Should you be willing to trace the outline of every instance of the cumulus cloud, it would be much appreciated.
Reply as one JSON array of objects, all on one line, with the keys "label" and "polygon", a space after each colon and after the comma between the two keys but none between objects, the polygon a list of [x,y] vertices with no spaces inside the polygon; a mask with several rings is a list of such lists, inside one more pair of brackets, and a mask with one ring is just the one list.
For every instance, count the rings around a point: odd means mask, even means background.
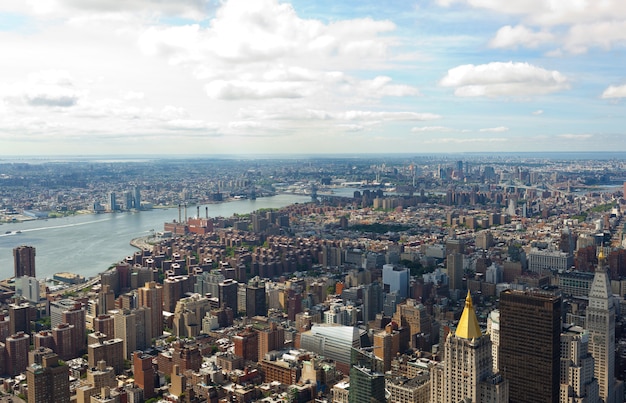
[{"label": "cumulus cloud", "polygon": [[38,107],[57,107],[66,108],[76,105],[80,97],[80,92],[75,86],[68,72],[59,70],[48,70],[30,74],[26,82],[16,83],[6,87],[4,93],[5,99],[13,103],[23,103],[27,105]]},{"label": "cumulus cloud", "polygon": [[[446,7],[456,3],[465,4],[478,9],[484,9],[522,19],[524,24],[515,27],[505,26],[500,29],[490,43],[491,47],[504,48],[514,48],[518,46],[533,48],[549,42],[556,43],[569,53],[577,54],[586,52],[591,48],[600,48],[607,51],[617,45],[624,45],[626,41],[626,3],[620,0],[604,0],[599,2],[587,1],[547,1],[539,0],[517,1],[482,0],[438,0],[439,4]],[[551,33],[552,29],[563,33],[558,35]],[[538,27],[535,31],[528,26]]]},{"label": "cumulus cloud", "polygon": [[462,65],[449,70],[440,82],[441,86],[455,88],[455,95],[463,97],[470,97],[485,96],[489,97],[506,96],[521,96],[547,94],[568,89],[569,85],[568,79],[558,71],[550,71],[527,63],[499,62],[493,62],[488,64],[478,65]]},{"label": "cumulus cloud", "polygon": [[543,31],[536,32],[522,25],[518,25],[514,27],[508,25],[499,29],[495,36],[489,43],[490,47],[497,48],[516,48],[520,46],[530,48],[536,48],[544,44],[549,43],[554,41],[554,35],[549,32]]},{"label": "cumulus cloud", "polygon": [[531,113],[536,116],[541,115],[545,112],[542,110],[536,110]]},{"label": "cumulus cloud", "polygon": [[55,17],[60,16],[76,15],[76,13],[95,14],[145,13],[150,15],[177,16],[188,18],[199,19],[205,17],[211,6],[210,0],[180,0],[174,1],[152,0],[127,0],[120,2],[104,0],[26,0],[26,4],[30,7],[32,11],[39,14],[50,15]]},{"label": "cumulus cloud", "polygon": [[626,97],[626,85],[616,86],[611,85],[602,92],[601,98],[606,99],[618,98],[622,98]]},{"label": "cumulus cloud", "polygon": [[205,86],[205,90],[209,98],[225,100],[252,99],[285,98],[300,98],[306,95],[304,88],[296,83],[282,82],[275,83],[242,81],[238,80],[227,81],[223,80],[216,80],[209,83]]}]

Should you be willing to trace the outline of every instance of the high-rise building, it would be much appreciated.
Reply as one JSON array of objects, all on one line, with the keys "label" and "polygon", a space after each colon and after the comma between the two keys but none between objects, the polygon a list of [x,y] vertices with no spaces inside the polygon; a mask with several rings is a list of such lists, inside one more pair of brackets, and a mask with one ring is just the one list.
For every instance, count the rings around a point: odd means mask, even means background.
[{"label": "high-rise building", "polygon": [[62,312],[62,322],[73,326],[72,333],[72,348],[77,355],[82,355],[86,350],[86,341],[85,326],[86,312],[80,303],[75,303],[72,307]]},{"label": "high-rise building", "polygon": [[455,403],[464,401],[479,403],[508,401],[508,384],[499,376],[492,373],[492,363],[491,342],[489,337],[482,334],[472,302],[469,291],[465,301],[465,306],[456,330],[454,334],[450,333],[444,343],[444,361],[431,369],[431,403]]},{"label": "high-rise building", "polygon": [[266,354],[271,351],[275,350],[279,350],[283,349],[285,340],[284,332],[284,328],[277,326],[276,322],[271,322],[269,328],[258,331],[259,339],[259,360],[263,360]]},{"label": "high-rise building", "polygon": [[406,298],[408,296],[409,278],[409,269],[400,267],[390,264],[385,264],[383,267],[383,273],[382,273],[385,292],[391,292],[396,291],[402,299]]},{"label": "high-rise building", "polygon": [[562,301],[561,297],[547,292],[532,290],[527,291],[505,290],[500,295],[499,309],[500,313],[500,337],[499,368],[505,378],[509,383],[509,403],[542,403],[559,401],[560,379],[560,344]]},{"label": "high-rise building", "polygon": [[73,343],[73,335],[75,327],[76,326],[65,323],[61,323],[52,329],[52,334],[54,341],[55,351],[61,359],[68,360],[78,357],[78,351]]},{"label": "high-rise building", "polygon": [[461,290],[466,289],[465,284],[463,281],[464,272],[463,263],[464,258],[462,254],[458,253],[448,254],[446,263],[448,279],[449,281],[448,285],[450,290]]},{"label": "high-rise building", "polygon": [[364,286],[363,291],[363,308],[362,312],[363,320],[366,323],[370,321],[375,319],[377,313],[380,313],[383,309],[383,291],[381,286],[379,282],[374,282]]},{"label": "high-rise building", "polygon": [[385,329],[374,334],[374,354],[383,361],[383,371],[389,371],[391,368],[391,361],[400,351],[400,340],[401,336],[396,322],[391,322],[385,326]]},{"label": "high-rise building", "polygon": [[70,392],[69,371],[68,367],[64,363],[60,363],[58,355],[51,351],[46,354],[42,355],[40,363],[34,363],[28,366],[26,370],[26,376],[28,388],[28,401],[40,403],[58,403],[70,401]]},{"label": "high-rise building", "polygon": [[9,304],[9,328],[10,334],[15,334],[21,332],[31,334],[31,328],[30,324],[31,320],[31,315],[33,311],[28,303],[23,303],[19,304]]},{"label": "high-rise building", "polygon": [[28,355],[30,344],[30,337],[27,333],[19,332],[11,336],[7,337],[5,342],[7,357],[7,373],[12,376],[18,375],[25,370],[28,365]]},{"label": "high-rise building", "polygon": [[133,187],[133,205],[134,209],[139,210],[141,210],[141,190],[139,186],[138,185]]},{"label": "high-rise building", "polygon": [[561,334],[561,383],[560,388],[561,402],[600,402],[598,381],[594,376],[594,360],[588,349],[589,339],[589,335],[586,330],[578,326],[568,324],[563,326],[563,330]]},{"label": "high-rise building", "polygon": [[409,329],[409,347],[418,348],[417,337],[419,335],[423,335],[430,341],[432,341],[432,320],[424,305],[413,299],[407,299],[404,303],[397,305],[396,310],[393,316],[393,320],[401,327]]},{"label": "high-rise building", "polygon": [[373,354],[365,352],[353,348],[349,350],[351,354],[350,381],[350,385],[348,399],[348,403],[360,403],[364,402],[373,403],[382,403],[386,402],[385,393],[385,377],[383,372],[381,372],[381,362],[377,360]]},{"label": "high-rise building", "polygon": [[235,335],[232,339],[234,344],[234,354],[239,357],[242,357],[244,360],[259,361],[259,340],[258,333],[251,328],[248,327]]},{"label": "high-rise building", "polygon": [[138,289],[138,307],[146,307],[151,309],[151,317],[152,327],[151,334],[153,338],[159,338],[163,333],[163,288],[155,282],[151,282],[145,283],[145,286]]},{"label": "high-rise building", "polygon": [[[616,402],[615,357],[615,308],[610,281],[605,265],[605,256],[601,249],[598,258],[598,263],[589,295],[589,304],[586,311],[586,327],[589,332],[589,350],[594,359],[594,374],[598,381],[600,398],[606,403]],[[617,401],[622,401],[621,397]]]},{"label": "high-rise building", "polygon": [[[123,347],[124,343],[122,339],[118,338],[107,340],[103,337],[98,337],[97,341],[88,345],[88,363],[91,368],[96,367],[98,362],[103,360],[107,362],[107,364],[114,368],[116,374],[121,374],[124,368],[124,362]],[[91,334],[97,336],[99,334]]]},{"label": "high-rise building", "polygon": [[36,256],[35,248],[31,246],[27,246],[23,245],[13,249],[14,263],[14,277],[18,278],[23,276],[36,277],[35,264],[35,254]]},{"label": "high-rise building", "polygon": [[155,380],[156,372],[152,363],[154,357],[151,356],[141,351],[135,351],[133,354],[133,370],[135,382],[136,385],[144,390],[144,399],[149,399],[156,396],[155,389]]},{"label": "high-rise building", "polygon": [[265,286],[264,282],[257,279],[249,280],[249,282],[246,287],[246,316],[250,318],[256,316],[267,316],[267,310]]},{"label": "high-rise building", "polygon": [[110,192],[109,195],[109,211],[116,211],[118,207],[117,205],[116,196],[115,192]]},{"label": "high-rise building", "polygon": [[218,297],[220,306],[226,307],[230,307],[234,312],[236,314],[238,306],[237,305],[237,295],[238,285],[237,281],[230,279],[226,279],[218,284]]}]

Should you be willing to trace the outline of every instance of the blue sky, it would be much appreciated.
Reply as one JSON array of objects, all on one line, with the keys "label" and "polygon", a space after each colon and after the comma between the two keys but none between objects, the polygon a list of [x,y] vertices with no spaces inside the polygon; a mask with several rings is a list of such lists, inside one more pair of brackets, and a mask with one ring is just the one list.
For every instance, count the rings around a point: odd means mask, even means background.
[{"label": "blue sky", "polygon": [[618,0],[588,1],[531,0],[510,2],[496,0],[368,1],[188,0],[170,1],[154,0],[30,0],[0,5],[0,40],[3,62],[0,78],[0,155],[204,154],[347,153],[409,153],[499,151],[626,151],[624,100],[626,96],[626,4]]}]

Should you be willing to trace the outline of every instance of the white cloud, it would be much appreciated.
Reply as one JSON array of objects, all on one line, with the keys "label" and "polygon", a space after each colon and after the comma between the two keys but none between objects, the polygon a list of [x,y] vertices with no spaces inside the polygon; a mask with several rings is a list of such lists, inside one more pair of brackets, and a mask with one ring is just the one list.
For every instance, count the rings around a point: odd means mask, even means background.
[{"label": "white cloud", "polygon": [[376,112],[370,111],[352,110],[344,113],[340,113],[336,115],[338,119],[349,120],[372,120],[395,121],[420,121],[435,120],[441,118],[441,116],[436,114],[428,113],[404,112]]},{"label": "white cloud", "polygon": [[[552,42],[556,43],[569,53],[578,54],[587,52],[589,48],[600,48],[607,51],[618,45],[624,45],[626,41],[626,3],[621,0],[606,0],[598,1],[576,0],[571,1],[551,0],[504,1],[494,0],[438,0],[439,4],[446,7],[456,3],[465,4],[478,9],[484,9],[521,19],[522,24],[515,27],[505,26],[500,29],[490,43],[492,47],[503,48],[514,48],[518,46],[533,48]],[[553,29],[565,33],[556,35],[550,32]],[[537,27],[539,30],[531,30],[529,26]],[[550,54],[557,54],[553,50]]]},{"label": "white cloud", "polygon": [[570,140],[584,140],[592,138],[594,136],[591,134],[561,134],[557,136],[557,137]]},{"label": "white cloud", "polygon": [[509,131],[509,129],[508,127],[500,126],[499,127],[487,128],[485,128],[479,129],[479,132],[490,132],[499,133]]},{"label": "white cloud", "polygon": [[451,128],[443,126],[427,126],[423,127],[413,127],[410,132],[453,132],[458,130]]},{"label": "white cloud", "polygon": [[618,98],[622,98],[626,97],[626,85],[616,86],[611,85],[602,92],[601,98],[605,99]]},{"label": "white cloud", "polygon": [[55,70],[47,70],[30,74],[28,78],[25,82],[16,83],[5,87],[3,93],[5,99],[13,103],[22,103],[28,105],[37,107],[41,106],[46,107],[59,107],[64,108],[71,107],[76,105],[81,95],[80,91],[76,88],[72,79],[67,71]]},{"label": "white cloud", "polygon": [[512,48],[514,49],[520,46],[530,48],[536,48],[540,46],[554,41],[554,35],[549,32],[543,31],[535,32],[522,25],[518,25],[514,27],[507,25],[499,29],[494,38],[490,41],[489,46],[495,48]]},{"label": "white cloud", "polygon": [[488,64],[478,65],[462,65],[449,70],[447,74],[440,80],[440,85],[455,88],[455,95],[465,97],[485,96],[489,97],[504,96],[518,96],[547,94],[568,89],[569,85],[568,79],[558,71],[551,71],[525,63],[512,63],[493,62]]},{"label": "white cloud", "polygon": [[531,113],[536,116],[541,115],[545,112],[542,110],[536,110]]},{"label": "white cloud", "polygon": [[143,13],[151,15],[176,16],[195,19],[203,18],[207,13],[210,8],[210,0],[180,0],[174,1],[152,0],[126,0],[121,2],[105,0],[26,0],[25,2],[33,12],[38,14],[49,15],[56,18],[64,16],[74,16],[78,13],[85,15],[133,13]]},{"label": "white cloud", "polygon": [[424,143],[431,144],[435,144],[439,143],[446,144],[456,144],[479,143],[497,143],[506,142],[509,140],[505,138],[435,138],[424,141]]},{"label": "white cloud", "polygon": [[299,98],[305,96],[306,92],[305,88],[297,83],[283,82],[272,83],[256,82],[249,82],[236,80],[230,81],[220,80],[216,80],[207,84],[205,88],[207,95],[211,98],[225,100],[250,99],[285,98]]}]

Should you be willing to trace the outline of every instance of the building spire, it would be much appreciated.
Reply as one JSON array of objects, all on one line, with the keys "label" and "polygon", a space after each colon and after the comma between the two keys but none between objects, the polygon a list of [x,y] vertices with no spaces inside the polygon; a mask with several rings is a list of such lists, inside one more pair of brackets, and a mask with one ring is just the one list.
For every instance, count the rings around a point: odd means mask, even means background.
[{"label": "building spire", "polygon": [[476,339],[482,337],[482,332],[479,325],[473,305],[471,295],[469,290],[465,300],[465,306],[457,327],[455,334],[456,337],[467,339]]}]

